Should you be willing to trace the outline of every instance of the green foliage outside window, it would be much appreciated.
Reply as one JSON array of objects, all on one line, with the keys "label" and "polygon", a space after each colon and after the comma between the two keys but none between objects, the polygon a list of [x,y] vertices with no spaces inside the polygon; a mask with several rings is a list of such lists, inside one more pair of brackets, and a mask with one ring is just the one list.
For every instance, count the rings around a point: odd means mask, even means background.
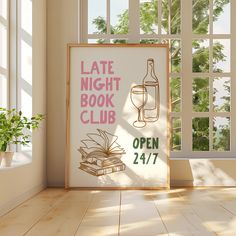
[{"label": "green foliage outside window", "polygon": [[[228,117],[214,117],[213,122],[213,149],[219,151],[230,151],[230,118]],[[219,126],[219,120],[221,120],[221,124]]]},{"label": "green foliage outside window", "polygon": [[193,134],[191,135],[193,136],[192,140],[192,150],[195,151],[209,151],[209,119],[208,117],[204,117],[198,118],[198,117],[192,119],[192,130]]},{"label": "green foliage outside window", "polygon": [[198,112],[208,112],[209,110],[209,78],[194,78],[192,88],[193,86],[193,111]]},{"label": "green foliage outside window", "polygon": [[[169,9],[168,0],[162,0],[162,13],[161,22],[162,32],[170,34],[179,34],[181,30],[181,19],[180,0],[171,0],[171,11]],[[151,1],[140,3],[140,31],[146,34],[156,34],[158,23],[158,0],[151,0]],[[192,6],[193,15],[192,24],[193,34],[209,34],[209,0],[192,0],[193,8]],[[193,150],[196,151],[209,151],[209,118],[193,118],[192,122]],[[209,72],[209,42],[205,44],[206,40],[199,39],[193,41],[193,72]],[[209,111],[209,85],[209,81],[197,79],[193,84],[193,89],[194,93],[193,98],[193,110],[198,112]],[[181,44],[176,42],[176,40],[170,40],[171,48],[171,72],[180,72],[181,48]],[[127,9],[120,16],[117,25],[111,27],[111,34],[128,34],[129,28],[129,14]],[[223,72],[218,69],[214,69],[216,64],[220,61],[224,61],[226,56],[223,54],[224,46],[218,42],[213,45],[213,68],[214,72]],[[216,134],[227,137],[212,147],[216,150],[225,150],[225,145],[229,145],[229,135],[225,134],[230,132],[230,126],[226,126]],[[213,18],[213,22],[217,20],[222,13],[225,5],[229,3],[229,0],[214,0]],[[107,28],[106,21],[103,17],[98,17],[92,21],[97,30],[96,34],[103,34],[107,33]],[[181,86],[177,86],[175,82],[171,82],[170,85],[171,94],[173,103],[178,99],[179,99]],[[172,141],[172,147],[180,147],[181,132],[177,132],[171,136],[175,137]],[[142,39],[139,43],[155,43],[158,41],[154,39]],[[229,97],[226,97],[225,103],[222,107],[227,111],[229,110]],[[180,108],[174,104],[172,104],[172,111],[178,112]],[[124,43],[125,41],[121,39],[114,39],[112,43]],[[230,84],[225,84],[227,90],[230,90]],[[104,43],[104,39],[100,39],[97,43]],[[175,133],[175,128],[171,130]],[[169,12],[171,13],[169,18]]]},{"label": "green foliage outside window", "polygon": [[181,119],[177,117],[173,117],[172,120],[171,128],[172,126],[171,135],[171,150],[173,151],[177,151],[181,150]]}]

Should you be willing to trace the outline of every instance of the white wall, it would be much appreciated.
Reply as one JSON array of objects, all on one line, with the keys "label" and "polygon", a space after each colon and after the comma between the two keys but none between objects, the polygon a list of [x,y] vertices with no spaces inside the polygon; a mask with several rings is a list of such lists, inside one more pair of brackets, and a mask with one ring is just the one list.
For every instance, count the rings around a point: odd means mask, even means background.
[{"label": "white wall", "polygon": [[66,132],[66,70],[67,60],[66,56],[67,48],[67,43],[75,43],[79,41],[77,36],[78,32],[78,7],[77,0],[48,0],[47,3],[47,98],[47,125],[48,129],[47,130],[47,168],[48,184],[51,186],[60,186],[64,185],[64,172]]},{"label": "white wall", "polygon": [[235,169],[236,165],[236,161],[230,160],[222,160],[200,159],[191,159],[189,160],[175,160],[170,161],[170,169],[171,185],[174,186],[232,186],[236,186],[236,174]]},{"label": "white wall", "polygon": [[[47,84],[48,88],[47,112],[48,116],[47,149],[47,166],[48,184],[51,186],[64,186],[64,160],[65,156],[66,126],[66,68],[66,43],[78,43],[78,0],[47,0],[47,56],[47,76],[48,80]],[[236,165],[236,161],[212,160],[204,159],[206,160],[180,160],[170,161],[170,170],[171,184],[176,186],[191,185],[225,185],[236,186],[236,173],[235,169]]]},{"label": "white wall", "polygon": [[[40,126],[41,128],[33,133],[33,141],[32,162],[26,165],[19,166],[14,168],[0,170],[0,215],[13,208],[18,204],[45,188],[46,184],[46,127],[45,122]],[[32,0],[33,4],[33,43],[32,41],[33,49],[33,113],[41,113],[46,114],[46,0]]]}]

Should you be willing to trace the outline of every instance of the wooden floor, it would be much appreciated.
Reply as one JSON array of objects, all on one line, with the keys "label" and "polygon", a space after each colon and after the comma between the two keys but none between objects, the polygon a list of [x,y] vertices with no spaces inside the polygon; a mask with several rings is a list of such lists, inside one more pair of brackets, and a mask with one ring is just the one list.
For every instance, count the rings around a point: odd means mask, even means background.
[{"label": "wooden floor", "polygon": [[66,191],[62,189],[47,189],[0,218],[0,236],[16,236],[20,235],[35,236],[69,236],[73,235],[80,236],[109,236],[116,235],[129,236],[180,235],[196,235],[200,236],[209,235],[229,235],[236,236],[236,188],[216,188],[212,189],[173,189],[169,191]]}]

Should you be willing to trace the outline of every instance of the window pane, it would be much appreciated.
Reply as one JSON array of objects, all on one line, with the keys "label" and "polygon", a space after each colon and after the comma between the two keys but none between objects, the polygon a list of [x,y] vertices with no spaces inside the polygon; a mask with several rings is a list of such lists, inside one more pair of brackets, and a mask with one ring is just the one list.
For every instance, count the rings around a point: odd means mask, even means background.
[{"label": "window pane", "polygon": [[230,1],[224,1],[214,0],[213,13],[214,20],[213,21],[213,34],[230,34],[230,30],[231,24],[230,23],[231,12]]},{"label": "window pane", "polygon": [[[20,108],[24,115],[25,116],[29,118],[30,117],[32,117],[32,95],[28,93],[29,92],[22,88],[20,94],[20,96],[21,108]],[[30,143],[26,146],[21,145],[20,148],[21,151],[30,151],[32,148],[32,143]],[[27,131],[26,129],[25,134],[30,134],[28,130]],[[30,141],[32,141],[31,139]]]},{"label": "window pane", "polygon": [[32,1],[30,0],[21,0],[21,10],[20,33],[19,31],[21,45],[20,46],[20,69],[21,79],[24,80],[24,84],[27,83],[30,87],[31,89],[32,83]]},{"label": "window pane", "polygon": [[125,44],[129,41],[126,39],[112,39],[111,38],[110,43],[117,44]]},{"label": "window pane", "polygon": [[192,100],[193,104],[193,111],[196,112],[208,112],[209,110],[209,78],[195,78],[193,79],[192,90],[193,96]]},{"label": "window pane", "polygon": [[213,83],[213,103],[214,111],[217,112],[230,112],[230,78],[224,77],[220,77],[218,78],[214,78]]},{"label": "window pane", "polygon": [[129,3],[128,0],[118,0],[120,1],[114,0],[110,0],[110,18],[111,30],[111,34],[127,34],[128,32],[129,20],[129,16],[128,7]]},{"label": "window pane", "polygon": [[22,35],[21,46],[21,63],[20,61],[21,67],[21,79],[28,83],[28,85],[32,86],[32,46],[30,45],[26,42],[25,41],[24,37]]},{"label": "window pane", "polygon": [[230,62],[231,58],[230,53],[230,39],[216,39],[214,40],[213,41],[213,71],[216,72],[226,72],[224,73],[230,72]]},{"label": "window pane", "polygon": [[196,118],[193,118],[192,121],[192,147],[193,151],[209,151],[209,118],[207,117],[200,117]]},{"label": "window pane", "polygon": [[7,95],[8,97],[7,89],[7,85],[8,67],[8,62],[7,64],[8,58],[8,44],[7,39],[8,29],[7,10],[7,0],[0,0],[0,107],[8,108],[7,107]]},{"label": "window pane", "polygon": [[193,43],[192,53],[193,55],[193,72],[209,72],[209,40],[205,39],[206,40],[194,40]]},{"label": "window pane", "polygon": [[180,112],[181,110],[181,78],[177,77],[179,78],[171,78],[170,81],[171,97],[171,111],[174,112]]},{"label": "window pane", "polygon": [[161,33],[164,34],[180,34],[181,32],[181,1],[179,0],[162,0],[162,8],[161,27]]},{"label": "window pane", "polygon": [[31,37],[32,33],[32,0],[21,0],[21,28],[23,32],[24,33],[29,34]]},{"label": "window pane", "polygon": [[0,17],[1,17],[6,20],[7,18],[7,0],[0,0]]},{"label": "window pane", "polygon": [[100,40],[104,40],[102,39],[88,39],[88,43],[95,44],[95,43],[99,43]]},{"label": "window pane", "polygon": [[181,129],[181,118],[177,117],[173,117],[171,120],[171,150],[173,151],[177,151],[181,150],[181,132],[182,134]]},{"label": "window pane", "polygon": [[171,34],[180,34],[181,32],[181,1],[179,0],[172,0],[171,3],[172,3],[171,6],[171,25],[170,23],[171,30]]},{"label": "window pane", "polygon": [[162,10],[161,25],[161,33],[164,34],[169,34],[169,12],[170,14],[169,7],[169,0],[162,0]]},{"label": "window pane", "polygon": [[107,32],[106,13],[106,0],[98,0],[100,1],[94,0],[88,0],[88,33],[91,34],[95,33],[100,34],[106,34]]},{"label": "window pane", "polygon": [[159,42],[159,40],[157,39],[141,39],[140,42],[140,44],[158,44]]},{"label": "window pane", "polygon": [[157,34],[158,32],[158,1],[156,0],[140,0],[140,33],[143,34]]},{"label": "window pane", "polygon": [[100,44],[104,44],[105,43],[105,39],[88,39],[88,43],[95,44],[93,43]]},{"label": "window pane", "polygon": [[217,151],[230,151],[230,117],[214,117],[213,122],[213,149]]},{"label": "window pane", "polygon": [[7,66],[7,27],[0,22],[0,62],[1,72],[3,69],[5,73],[6,72]]},{"label": "window pane", "polygon": [[0,74],[0,107],[7,108],[7,80],[6,76]]},{"label": "window pane", "polygon": [[192,20],[192,25],[193,33],[198,34],[208,34],[209,32],[209,0],[194,0],[192,1],[193,7],[192,6],[193,11]]},{"label": "window pane", "polygon": [[170,46],[171,64],[171,72],[173,73],[177,73],[181,72],[181,61],[182,57],[181,52],[181,41],[178,39],[161,39],[158,41],[162,44],[169,44]]},{"label": "window pane", "polygon": [[174,39],[176,40],[171,40],[171,70],[172,74],[174,72],[180,72],[181,70],[181,45],[180,40],[178,40]]}]

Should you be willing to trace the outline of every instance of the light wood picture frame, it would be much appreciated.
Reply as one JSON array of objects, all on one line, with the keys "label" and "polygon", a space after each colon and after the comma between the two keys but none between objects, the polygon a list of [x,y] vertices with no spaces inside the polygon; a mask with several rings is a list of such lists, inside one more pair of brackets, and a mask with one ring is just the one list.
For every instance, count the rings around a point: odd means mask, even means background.
[{"label": "light wood picture frame", "polygon": [[169,97],[169,46],[165,44],[124,44],[68,44],[67,51],[66,112],[66,121],[67,125],[66,136],[65,188],[94,189],[166,189],[170,188],[169,163],[170,144]]}]

